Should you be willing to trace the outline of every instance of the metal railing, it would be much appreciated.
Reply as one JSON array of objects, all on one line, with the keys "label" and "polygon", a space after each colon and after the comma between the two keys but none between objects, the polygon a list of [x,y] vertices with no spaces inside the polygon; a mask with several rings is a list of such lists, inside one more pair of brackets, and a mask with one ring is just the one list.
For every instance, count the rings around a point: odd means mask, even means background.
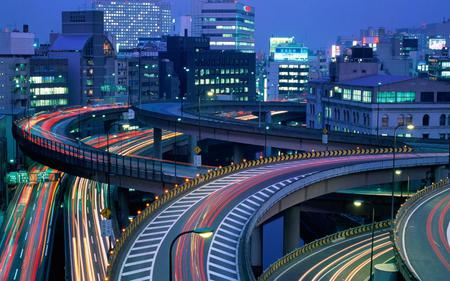
[{"label": "metal railing", "polygon": [[[372,224],[368,224],[354,228],[348,229],[344,231],[336,233],[314,241],[302,247],[296,249],[278,260],[266,269],[263,273],[258,279],[258,281],[268,281],[281,268],[302,256],[307,255],[316,250],[331,244],[338,240],[346,239],[352,237],[371,232],[372,230]],[[390,220],[383,221],[374,223],[374,230],[376,231],[389,228],[393,224]]]},{"label": "metal railing", "polygon": [[431,192],[446,187],[449,183],[449,179],[447,178],[436,183],[432,183],[431,185],[424,188],[420,190],[406,200],[404,204],[402,204],[398,211],[395,219],[394,224],[393,230],[391,234],[391,239],[394,244],[394,251],[396,258],[397,267],[404,278],[408,281],[416,281],[418,280],[411,270],[407,265],[405,261],[406,260],[402,253],[399,243],[399,229],[404,218],[411,209],[411,208],[415,206],[418,201]]},{"label": "metal railing", "polygon": [[64,143],[57,140],[53,140],[33,134],[21,128],[16,123],[13,127],[13,132],[18,142],[25,150],[30,151],[34,154],[45,158],[54,160],[60,163],[87,169],[91,171],[95,171],[136,178],[144,180],[155,181],[163,181],[165,175],[163,171],[163,161],[145,159],[137,157],[124,156],[112,153],[99,149],[94,148],[81,144],[77,146]]},{"label": "metal railing", "polygon": [[[336,157],[358,155],[388,154],[393,152],[394,148],[373,148],[369,149],[342,150],[328,151],[308,152],[297,154],[276,156],[250,161],[244,161],[240,163],[224,167],[214,170],[210,170],[208,173],[200,175],[194,179],[176,187],[151,204],[145,209],[123,230],[122,235],[116,242],[114,250],[110,251],[110,257],[107,275],[110,279],[113,268],[115,268],[118,256],[121,252],[128,239],[132,238],[140,227],[142,222],[146,221],[149,217],[156,213],[159,209],[167,205],[184,194],[206,183],[229,174],[236,173],[239,171],[264,165],[273,164],[282,162],[316,158]],[[410,147],[397,148],[396,153],[407,153],[412,151]]]}]

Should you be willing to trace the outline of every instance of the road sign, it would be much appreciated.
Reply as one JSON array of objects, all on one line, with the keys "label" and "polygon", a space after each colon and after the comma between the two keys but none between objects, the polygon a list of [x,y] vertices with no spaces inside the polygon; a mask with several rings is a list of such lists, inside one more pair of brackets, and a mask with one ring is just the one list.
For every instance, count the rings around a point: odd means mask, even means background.
[{"label": "road sign", "polygon": [[325,128],[323,129],[322,140],[322,144],[328,144],[328,132],[327,128]]},{"label": "road sign", "polygon": [[194,158],[194,166],[196,167],[200,167],[202,164],[202,156],[200,155],[195,155]]},{"label": "road sign", "polygon": [[18,173],[16,172],[11,172],[7,174],[6,179],[6,183],[9,185],[14,185],[18,184]]},{"label": "road sign", "polygon": [[106,209],[101,210],[101,212],[100,212],[102,216],[108,220],[109,218],[110,220],[111,214],[111,210],[108,208],[104,208]]},{"label": "road sign", "polygon": [[101,220],[100,223],[101,229],[101,233],[103,237],[112,237],[114,235],[113,232],[112,224],[112,220],[108,219],[109,220]]},{"label": "road sign", "polygon": [[202,151],[200,147],[198,146],[197,145],[194,149],[195,154],[199,155]]},{"label": "road sign", "polygon": [[21,183],[29,183],[30,181],[29,175],[27,171],[19,171],[18,174],[18,182]]}]

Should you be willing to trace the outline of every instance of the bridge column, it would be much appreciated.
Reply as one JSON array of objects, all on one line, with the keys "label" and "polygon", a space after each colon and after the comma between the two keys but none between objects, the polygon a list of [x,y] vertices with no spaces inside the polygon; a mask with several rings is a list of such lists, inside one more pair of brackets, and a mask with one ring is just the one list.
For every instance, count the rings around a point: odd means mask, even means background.
[{"label": "bridge column", "polygon": [[283,245],[284,255],[290,252],[299,246],[300,238],[300,206],[298,205],[290,208],[285,211],[284,216],[284,230]]},{"label": "bridge column", "polygon": [[263,247],[262,240],[262,228],[261,226],[254,229],[251,238],[251,265],[254,271],[258,273],[262,273],[262,251]]},{"label": "bridge column", "polygon": [[162,159],[162,129],[158,128],[154,128],[153,139],[154,139],[153,148],[154,153],[154,157],[158,159]]},{"label": "bridge column", "polygon": [[236,144],[236,145],[233,146],[233,161],[236,163],[240,163],[242,160],[243,156],[243,152],[241,146]]}]

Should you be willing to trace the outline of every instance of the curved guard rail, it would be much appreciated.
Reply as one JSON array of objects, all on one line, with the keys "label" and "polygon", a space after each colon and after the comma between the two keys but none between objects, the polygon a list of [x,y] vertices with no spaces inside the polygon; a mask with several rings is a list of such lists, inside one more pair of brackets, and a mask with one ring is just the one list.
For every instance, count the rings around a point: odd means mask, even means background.
[{"label": "curved guard rail", "polygon": [[[258,281],[268,281],[274,274],[277,270],[295,260],[301,256],[306,255],[317,249],[328,245],[338,240],[345,239],[367,233],[371,232],[372,228],[372,224],[368,224],[354,228],[348,229],[344,231],[336,233],[314,241],[302,247],[296,249],[278,260],[266,269],[263,273],[258,279]],[[385,221],[377,222],[373,224],[375,231],[391,227],[392,223],[390,219]]]},{"label": "curved guard rail", "polygon": [[[111,276],[112,270],[116,265],[118,255],[123,248],[128,239],[132,238],[140,227],[141,223],[154,214],[160,209],[187,192],[192,190],[206,183],[229,174],[255,167],[264,165],[296,160],[316,158],[335,157],[343,156],[362,155],[386,154],[395,152],[393,148],[373,148],[369,149],[343,150],[313,152],[309,152],[293,155],[286,155],[276,156],[250,161],[244,161],[240,163],[212,170],[205,174],[200,175],[191,181],[189,181],[180,186],[176,185],[174,189],[165,194],[158,200],[149,205],[129,224],[127,228],[123,229],[121,237],[117,239],[114,248],[110,252],[110,260],[107,275],[108,281]],[[396,153],[407,153],[412,151],[410,147],[396,148]]]},{"label": "curved guard rail", "polygon": [[424,188],[413,195],[406,200],[404,204],[402,204],[397,213],[394,223],[393,231],[391,234],[391,239],[394,244],[394,252],[396,257],[396,261],[398,268],[405,280],[410,281],[416,281],[418,280],[410,269],[405,262],[405,258],[402,254],[399,243],[399,234],[400,222],[413,206],[424,196],[433,191],[446,187],[449,183],[449,177],[438,182]]},{"label": "curved guard rail", "polygon": [[81,144],[77,146],[66,144],[60,141],[56,141],[35,135],[21,128],[16,123],[13,127],[13,133],[18,143],[25,147],[33,153],[65,164],[106,173],[113,173],[119,175],[127,176],[152,181],[163,181],[165,176],[163,172],[163,162],[156,160],[152,160],[136,157],[124,156],[107,152],[103,150],[94,148]]}]

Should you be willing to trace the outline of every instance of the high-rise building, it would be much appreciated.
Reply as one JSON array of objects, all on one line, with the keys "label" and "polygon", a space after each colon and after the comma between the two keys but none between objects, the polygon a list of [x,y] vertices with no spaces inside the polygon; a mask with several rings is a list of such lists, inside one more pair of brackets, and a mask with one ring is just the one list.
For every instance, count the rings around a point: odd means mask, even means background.
[{"label": "high-rise building", "polygon": [[226,50],[236,50],[244,52],[254,52],[255,48],[255,41],[254,37],[255,27],[255,11],[254,7],[245,4],[239,0],[195,0],[193,3],[192,28],[192,36],[205,36],[210,38],[211,49]]},{"label": "high-rise building", "polygon": [[115,66],[114,62],[115,56],[115,51],[111,42],[105,34],[103,22],[103,11],[78,11],[74,12],[62,12],[62,33],[55,35],[48,52],[48,58],[68,59],[68,73],[69,101],[69,105],[83,105],[99,101],[113,102],[120,98],[111,85],[115,82]]},{"label": "high-rise building", "polygon": [[280,38],[280,40],[271,40],[271,52],[268,69],[267,96],[267,100],[303,100],[302,95],[306,93],[306,88],[309,78],[308,48],[295,42],[294,38]]},{"label": "high-rise building", "polygon": [[[236,51],[228,51],[210,50],[209,38],[203,37],[172,37],[168,37],[167,48],[167,52],[160,53],[160,57],[163,62],[171,61],[173,64],[173,69],[180,82],[180,97],[186,97],[187,100],[193,101],[210,99],[221,100],[250,101],[255,101],[256,97],[255,64],[255,54]],[[160,88],[160,95],[169,98],[176,98],[168,89]],[[165,77],[174,74],[161,72],[160,77],[165,81],[160,81],[161,85],[166,85]]]},{"label": "high-rise building", "polygon": [[109,32],[116,38],[116,50],[134,48],[138,43],[138,39],[142,37],[159,37],[170,34],[173,29],[173,24],[170,3],[160,0],[129,0],[125,1],[115,0],[93,0],[95,9],[104,12],[104,17],[105,31]]}]

